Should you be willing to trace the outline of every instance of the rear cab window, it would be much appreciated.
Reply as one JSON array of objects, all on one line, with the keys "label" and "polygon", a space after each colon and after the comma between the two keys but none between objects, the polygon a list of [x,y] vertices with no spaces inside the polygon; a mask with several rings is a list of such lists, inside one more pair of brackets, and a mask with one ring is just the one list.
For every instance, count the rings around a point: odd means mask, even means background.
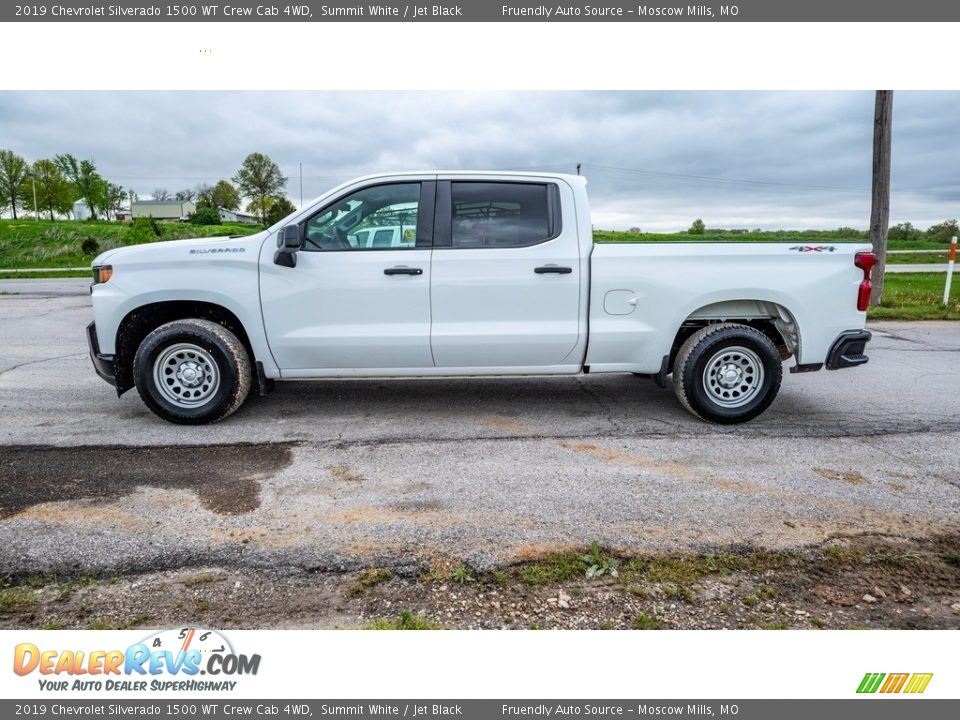
[{"label": "rear cab window", "polygon": [[497,248],[524,247],[548,241],[560,234],[560,208],[558,187],[552,183],[514,182],[470,182],[452,181],[450,185],[450,223],[449,248]]}]

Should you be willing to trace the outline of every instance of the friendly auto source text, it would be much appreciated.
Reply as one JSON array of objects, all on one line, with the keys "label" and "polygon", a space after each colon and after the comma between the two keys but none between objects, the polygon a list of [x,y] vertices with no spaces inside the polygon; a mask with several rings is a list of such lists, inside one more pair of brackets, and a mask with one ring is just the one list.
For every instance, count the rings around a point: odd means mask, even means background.
[{"label": "friendly auto source text", "polygon": [[719,16],[735,16],[740,13],[737,5],[722,5],[717,7],[704,5],[666,6],[657,6],[639,5],[634,8],[588,5],[579,6],[569,5],[508,6],[502,5],[502,16],[507,17],[533,17],[547,19],[554,17],[621,17],[625,19],[639,18],[678,17],[712,18]]}]

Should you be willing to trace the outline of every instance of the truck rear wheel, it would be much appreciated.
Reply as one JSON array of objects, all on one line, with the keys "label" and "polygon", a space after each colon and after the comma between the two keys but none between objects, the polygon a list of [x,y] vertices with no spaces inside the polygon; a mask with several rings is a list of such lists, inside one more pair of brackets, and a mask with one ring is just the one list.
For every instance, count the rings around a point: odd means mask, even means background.
[{"label": "truck rear wheel", "polygon": [[745,422],[758,416],[770,405],[777,395],[782,379],[782,360],[776,346],[765,334],[749,326],[733,323],[721,323],[703,328],[692,335],[681,347],[673,365],[673,381],[677,397],[687,410],[705,420],[727,424]]},{"label": "truck rear wheel", "polygon": [[144,403],[159,417],[178,424],[200,424],[216,422],[228,416],[238,409],[248,395],[252,379],[250,358],[242,343],[230,330],[215,322],[199,319],[187,319],[166,323],[147,335],[139,347],[134,359],[133,374],[137,389]]}]

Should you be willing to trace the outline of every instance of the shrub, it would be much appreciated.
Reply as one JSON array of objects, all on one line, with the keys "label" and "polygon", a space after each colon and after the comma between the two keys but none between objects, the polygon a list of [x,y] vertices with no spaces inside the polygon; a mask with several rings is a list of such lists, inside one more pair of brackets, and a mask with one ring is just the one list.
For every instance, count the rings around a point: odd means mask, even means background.
[{"label": "shrub", "polygon": [[199,207],[189,218],[189,223],[196,225],[221,225],[221,219],[218,211],[214,207]]},{"label": "shrub", "polygon": [[81,252],[85,255],[94,255],[98,253],[100,249],[99,244],[95,238],[91,237],[86,237],[81,244]]},{"label": "shrub", "polygon": [[154,242],[161,234],[161,230],[158,222],[153,217],[140,217],[132,220],[129,227],[124,234],[124,244],[138,244]]}]

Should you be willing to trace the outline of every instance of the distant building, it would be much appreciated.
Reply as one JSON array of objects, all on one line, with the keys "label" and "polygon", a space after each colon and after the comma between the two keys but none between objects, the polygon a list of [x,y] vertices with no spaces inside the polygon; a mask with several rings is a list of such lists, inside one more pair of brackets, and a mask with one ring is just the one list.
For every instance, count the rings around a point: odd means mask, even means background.
[{"label": "distant building", "polygon": [[83,200],[78,200],[73,205],[72,211],[73,215],[76,220],[86,220],[90,218],[91,214],[89,209]]},{"label": "distant building", "polygon": [[219,214],[222,222],[256,224],[259,222],[258,218],[254,215],[244,212],[224,209],[220,209]]},{"label": "distant building", "polygon": [[145,217],[152,217],[158,220],[178,220],[185,219],[197,209],[193,201],[169,200],[137,200],[132,204],[131,213],[132,218]]}]

